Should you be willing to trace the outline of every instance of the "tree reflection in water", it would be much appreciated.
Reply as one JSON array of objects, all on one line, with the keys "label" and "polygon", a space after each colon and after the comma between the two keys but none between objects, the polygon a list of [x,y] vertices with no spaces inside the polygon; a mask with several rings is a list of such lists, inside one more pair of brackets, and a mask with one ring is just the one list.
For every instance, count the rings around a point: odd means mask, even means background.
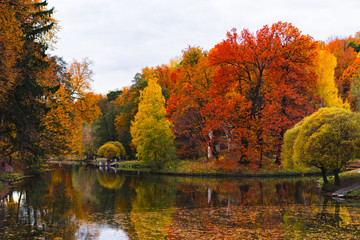
[{"label": "tree reflection in water", "polygon": [[240,179],[236,180],[222,179],[187,178],[142,175],[130,175],[101,172],[97,169],[80,167],[56,168],[49,175],[23,183],[0,203],[0,239],[106,239],[110,236],[120,239],[320,239],[356,239],[360,237],[360,212],[358,208],[342,204],[320,195],[312,179]]}]

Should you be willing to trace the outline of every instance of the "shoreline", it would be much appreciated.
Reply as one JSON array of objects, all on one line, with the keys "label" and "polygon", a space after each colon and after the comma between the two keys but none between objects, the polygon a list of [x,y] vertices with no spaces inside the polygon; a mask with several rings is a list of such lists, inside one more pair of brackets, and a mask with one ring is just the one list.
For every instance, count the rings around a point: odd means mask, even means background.
[{"label": "shoreline", "polygon": [[24,179],[33,177],[35,176],[30,175],[27,175],[16,178],[10,179],[4,178],[0,178],[0,181],[3,185],[3,187],[0,192],[0,200],[4,199],[10,192],[15,186],[14,185],[18,182]]},{"label": "shoreline", "polygon": [[194,177],[199,177],[220,178],[273,178],[280,177],[278,178],[285,177],[300,177],[317,176],[321,176],[321,172],[317,172],[295,173],[250,173],[246,174],[240,173],[185,173],[169,172],[149,171],[148,173],[152,174],[161,175],[175,176]]},{"label": "shoreline", "polygon": [[[115,166],[102,166],[116,172],[129,174],[136,175],[142,175],[146,174],[155,175],[169,176],[180,177],[186,177],[209,178],[223,178],[221,179],[230,178],[244,179],[247,178],[288,178],[315,177],[319,177],[323,174],[320,172],[298,172],[288,173],[284,172],[272,173],[198,173],[194,172],[194,173],[179,172],[159,171],[148,169],[143,169],[135,167],[121,167],[119,168]],[[71,165],[75,163],[74,161],[66,161],[58,162],[58,161],[51,164],[67,165]],[[94,164],[87,164],[83,161],[81,161],[76,163],[83,165],[91,167],[99,167]],[[331,196],[335,191],[329,192],[323,191],[324,194]],[[344,199],[353,198],[352,197],[345,195],[341,197]],[[327,176],[332,176],[331,172]]]},{"label": "shoreline", "polygon": [[[125,167],[117,168],[115,164],[115,166],[108,166],[106,165],[101,167],[107,167],[120,172],[138,174],[149,174],[160,175],[175,176],[194,177],[198,177],[221,178],[265,178],[288,177],[302,177],[317,176],[321,176],[321,172],[303,172],[285,173],[287,172],[281,173],[223,173],[196,173],[176,172],[160,171],[156,171],[148,169],[146,170],[133,167]],[[78,161],[80,162],[72,161],[50,161],[49,164],[54,165],[62,165],[67,166],[78,163],[78,165],[83,165],[93,167],[100,167],[94,164],[88,164],[84,161]]]},{"label": "shoreline", "polygon": [[13,188],[15,187],[11,184],[8,184],[4,186],[4,187],[0,192],[0,200],[4,199],[10,192],[12,188]]}]

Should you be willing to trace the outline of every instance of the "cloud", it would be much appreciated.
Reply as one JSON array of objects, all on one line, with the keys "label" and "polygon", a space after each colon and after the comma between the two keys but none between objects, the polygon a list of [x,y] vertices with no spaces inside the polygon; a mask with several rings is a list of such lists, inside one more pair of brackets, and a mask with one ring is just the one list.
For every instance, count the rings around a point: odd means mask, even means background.
[{"label": "cloud", "polygon": [[86,57],[94,61],[94,90],[100,93],[131,84],[132,77],[143,68],[169,63],[171,58],[181,55],[181,50],[190,45],[196,45],[208,50],[225,38],[226,32],[235,27],[240,31],[244,28],[256,31],[266,24],[270,25],[278,21],[287,21],[292,23],[305,34],[309,34],[318,40],[325,40],[332,35],[347,36],[360,30],[357,12],[360,6],[360,2],[353,0],[277,0],[273,1],[265,0],[188,0],[180,1],[158,0],[102,0],[49,0],[49,5],[54,6],[56,11],[55,18],[59,20],[62,29],[59,35],[60,39],[54,54],[61,56],[69,63],[73,58],[80,59]]}]

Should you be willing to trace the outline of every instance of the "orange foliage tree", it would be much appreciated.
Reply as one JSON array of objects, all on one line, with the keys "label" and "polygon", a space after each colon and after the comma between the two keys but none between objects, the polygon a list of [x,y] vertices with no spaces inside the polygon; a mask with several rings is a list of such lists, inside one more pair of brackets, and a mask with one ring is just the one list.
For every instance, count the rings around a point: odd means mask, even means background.
[{"label": "orange foliage tree", "polygon": [[345,39],[334,39],[329,41],[327,45],[327,49],[336,57],[337,61],[337,66],[335,69],[335,80],[339,89],[339,92],[344,102],[348,100],[349,96],[351,82],[349,82],[349,78],[345,75],[344,77],[343,75],[345,71],[355,60],[357,54],[352,47],[348,47],[349,40]]},{"label": "orange foliage tree", "polygon": [[68,68],[65,64],[62,69],[58,64],[53,65],[52,72],[49,76],[58,76],[59,79],[53,81],[54,84],[59,83],[59,89],[47,100],[47,106],[51,109],[46,115],[43,120],[43,125],[45,130],[42,135],[42,143],[46,151],[48,156],[57,157],[82,156],[84,150],[82,145],[83,135],[82,123],[88,124],[96,119],[101,112],[96,103],[100,100],[101,96],[90,91],[90,83],[92,75],[88,59],[81,62],[75,61]]},{"label": "orange foliage tree", "polygon": [[119,137],[120,142],[122,143],[126,151],[130,158],[135,158],[135,148],[132,143],[132,138],[130,133],[130,129],[131,123],[134,119],[135,116],[138,111],[138,107],[140,100],[140,92],[148,85],[148,81],[144,78],[144,74],[137,73],[133,80],[134,84],[129,87],[130,88],[126,87],[122,89],[122,94],[115,100],[117,105],[119,106],[119,113],[115,119],[115,127]]},{"label": "orange foliage tree", "polygon": [[208,97],[207,93],[212,83],[216,72],[216,68],[210,65],[207,52],[198,47],[187,47],[183,52],[179,68],[173,71],[170,79],[173,84],[172,94],[167,104],[167,111],[171,121],[174,125],[173,130],[177,139],[175,143],[177,148],[178,155],[182,158],[198,158],[200,152],[206,152],[209,140],[208,134],[205,130],[205,119],[201,112],[208,103]]},{"label": "orange foliage tree", "polygon": [[46,50],[50,47],[54,41],[54,34],[56,31],[56,22],[52,17],[53,9],[47,8],[47,2],[39,0],[19,1],[10,1],[6,0],[0,2],[0,23],[1,27],[0,42],[0,50],[1,54],[0,67],[0,106],[1,110],[0,121],[1,142],[5,141],[7,145],[11,145],[11,152],[7,151],[5,155],[17,155],[17,162],[19,167],[23,166],[25,171],[36,172],[43,156],[44,152],[39,143],[40,134],[42,130],[41,125],[41,119],[47,111],[44,100],[53,89],[49,89],[44,83],[44,72],[46,72],[49,66]]},{"label": "orange foliage tree", "polygon": [[227,33],[227,39],[210,51],[210,62],[220,68],[209,91],[210,101],[206,109],[208,131],[221,127],[226,134],[226,138],[231,142],[229,146],[240,153],[240,160],[255,162],[261,167],[264,153],[275,153],[277,162],[280,161],[281,144],[285,131],[291,127],[305,116],[313,111],[315,107],[310,103],[314,100],[312,90],[315,86],[317,76],[312,72],[316,46],[311,37],[302,35],[300,31],[289,23],[277,22],[270,27],[265,26],[254,34],[245,29],[239,35],[235,29]]},{"label": "orange foliage tree", "polygon": [[358,56],[353,63],[349,66],[348,66],[342,74],[341,79],[341,81],[343,85],[343,89],[347,90],[343,93],[343,97],[350,103],[352,110],[360,111],[359,106],[357,106],[357,102],[359,101],[358,97],[360,96],[355,95],[353,90],[354,88],[354,79],[358,79],[360,75],[359,73],[360,69],[360,59]]}]

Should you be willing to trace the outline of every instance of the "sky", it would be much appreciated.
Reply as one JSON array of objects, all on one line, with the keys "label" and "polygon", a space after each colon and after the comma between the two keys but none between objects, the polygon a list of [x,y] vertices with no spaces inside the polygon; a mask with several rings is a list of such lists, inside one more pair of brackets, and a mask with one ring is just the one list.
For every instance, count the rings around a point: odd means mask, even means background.
[{"label": "sky", "polygon": [[59,38],[54,50],[49,53],[62,57],[69,65],[74,59],[79,60],[87,58],[93,62],[92,69],[94,73],[92,87],[94,92],[105,94],[112,90],[119,89],[132,84],[133,77],[145,67],[155,67],[159,65],[166,64],[172,59],[182,55],[182,50],[189,46],[199,46],[205,50],[209,50],[226,38],[226,32],[236,28],[239,32],[245,28],[254,33],[265,25],[270,25],[279,21],[290,22],[304,34],[312,36],[316,40],[325,41],[332,37],[347,37],[360,31],[359,11],[360,7],[360,0],[180,0],[52,0],[48,0],[48,6],[55,8],[54,18],[58,19],[61,29],[56,36]]}]

